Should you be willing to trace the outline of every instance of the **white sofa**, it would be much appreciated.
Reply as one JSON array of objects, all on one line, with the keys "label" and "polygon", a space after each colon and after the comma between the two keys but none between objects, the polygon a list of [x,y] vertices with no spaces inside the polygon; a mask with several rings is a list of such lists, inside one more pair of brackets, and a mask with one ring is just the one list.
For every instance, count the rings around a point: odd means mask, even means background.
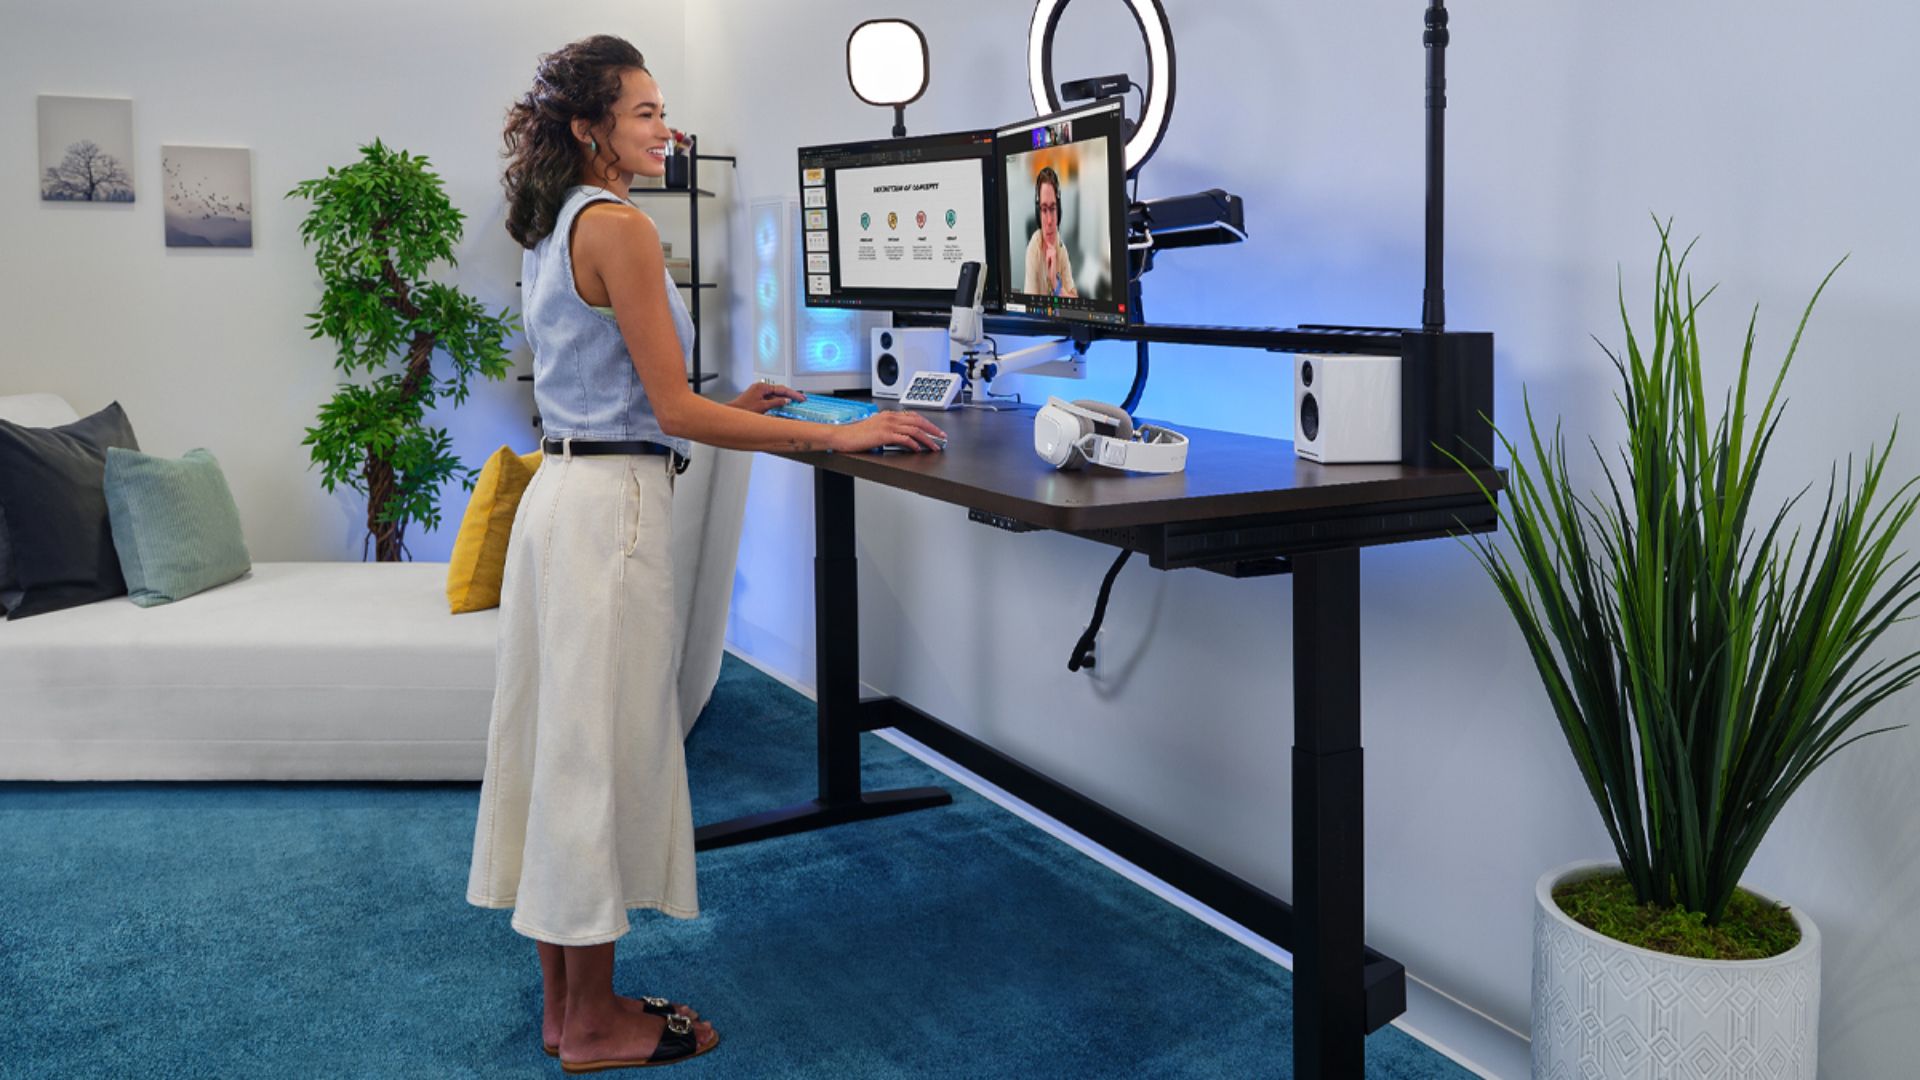
[{"label": "white sofa", "polygon": [[[445,599],[446,563],[288,563],[258,563],[241,579],[171,604],[145,609],[122,597],[0,624],[0,780],[477,779],[483,771],[493,687],[497,609],[451,616]],[[0,418],[35,427],[58,426],[79,418],[69,404],[54,394],[0,397]]]},{"label": "white sofa", "polygon": [[446,563],[258,563],[246,577],[174,603],[143,609],[123,597],[0,624],[0,779],[82,780],[289,779],[477,779],[483,770],[494,677],[496,610],[449,616],[445,597]]},{"label": "white sofa", "polygon": [[[246,577],[171,604],[142,609],[123,597],[17,620],[0,620],[0,780],[478,780],[483,772],[493,687],[497,610],[449,615],[445,563],[257,562]],[[674,546],[683,728],[689,731],[717,682],[751,456],[701,448],[675,493]],[[31,426],[58,426],[79,418],[69,404],[53,394],[0,396],[0,418]]]}]

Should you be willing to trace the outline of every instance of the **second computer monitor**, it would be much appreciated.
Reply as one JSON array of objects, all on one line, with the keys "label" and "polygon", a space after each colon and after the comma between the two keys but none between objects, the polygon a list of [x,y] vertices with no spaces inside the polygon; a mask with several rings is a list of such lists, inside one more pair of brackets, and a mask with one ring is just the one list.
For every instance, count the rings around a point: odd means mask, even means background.
[{"label": "second computer monitor", "polygon": [[1027,121],[995,131],[995,152],[1003,204],[999,239],[1000,296],[1006,313],[1118,324],[1127,323],[1128,271],[1121,101],[1107,100],[1093,105]]}]

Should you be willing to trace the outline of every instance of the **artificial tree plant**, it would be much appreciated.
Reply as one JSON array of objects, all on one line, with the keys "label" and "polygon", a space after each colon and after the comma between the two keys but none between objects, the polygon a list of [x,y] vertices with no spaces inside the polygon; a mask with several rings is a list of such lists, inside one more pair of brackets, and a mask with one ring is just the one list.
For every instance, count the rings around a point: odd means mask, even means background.
[{"label": "artificial tree plant", "polygon": [[[507,310],[489,316],[479,301],[452,286],[423,277],[434,263],[453,265],[465,215],[453,206],[426,158],[390,149],[377,140],[360,149],[360,161],[298,185],[286,196],[308,198],[313,206],[301,225],[302,240],[312,249],[324,289],[318,310],[309,314],[312,338],[328,337],[336,343],[335,365],[344,376],[366,375],[361,382],[343,382],[303,439],[329,493],[342,483],[367,496],[367,537],[380,561],[397,561],[406,556],[405,533],[409,524],[439,525],[438,493],[444,482],[458,477],[469,488],[475,475],[453,453],[446,429],[428,424],[426,414],[444,398],[456,405],[465,401],[473,375],[501,380],[511,367],[506,341],[517,325]],[[450,361],[441,375],[432,366],[437,352]]]},{"label": "artificial tree plant", "polygon": [[1894,487],[1884,478],[1893,444],[1830,472],[1826,495],[1810,537],[1790,522],[1799,495],[1768,511],[1754,507],[1758,476],[1782,415],[1781,387],[1814,306],[1838,264],[1810,299],[1756,419],[1746,408],[1758,307],[1749,320],[1736,383],[1713,416],[1696,316],[1713,289],[1697,298],[1665,225],[1660,232],[1651,342],[1637,338],[1620,288],[1620,316],[1627,330],[1624,357],[1601,345],[1621,376],[1617,398],[1627,435],[1616,457],[1595,444],[1607,490],[1584,495],[1572,477],[1560,428],[1546,441],[1527,408],[1532,465],[1502,436],[1511,461],[1509,504],[1499,512],[1512,552],[1483,537],[1472,544],[1522,633],[1574,758],[1639,904],[1681,909],[1709,927],[1719,924],[1759,843],[1807,777],[1851,741],[1891,729],[1854,730],[1876,706],[1920,677],[1920,652],[1875,657],[1877,645],[1920,599],[1920,570],[1892,548],[1920,501],[1913,479]]}]

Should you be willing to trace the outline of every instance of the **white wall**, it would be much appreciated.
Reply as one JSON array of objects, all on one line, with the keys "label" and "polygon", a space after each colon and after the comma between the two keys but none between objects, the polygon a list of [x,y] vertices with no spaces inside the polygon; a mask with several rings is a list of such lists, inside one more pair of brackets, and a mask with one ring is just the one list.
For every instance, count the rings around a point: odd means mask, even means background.
[{"label": "white wall", "polygon": [[[1615,437],[1610,367],[1588,334],[1617,343],[1616,268],[1643,323],[1655,241],[1649,213],[1675,216],[1682,237],[1703,236],[1693,264],[1700,284],[1722,284],[1707,321],[1710,375],[1726,385],[1749,305],[1759,303],[1763,364],[1777,360],[1811,288],[1842,253],[1852,255],[1816,314],[1788,389],[1793,401],[1773,452],[1766,494],[1781,498],[1884,435],[1920,385],[1909,320],[1920,296],[1920,152],[1895,116],[1919,13],[1858,0],[1828,5],[1543,5],[1509,2],[1455,5],[1449,74],[1449,325],[1497,332],[1500,418],[1516,424],[1523,384],[1542,416],[1564,415],[1573,439]],[[1289,894],[1290,584],[1128,568],[1114,591],[1098,675],[1068,675],[1063,662],[1086,619],[1111,550],[1051,534],[1010,535],[967,524],[962,509],[861,486],[863,676],[1281,895]],[[1369,939],[1427,982],[1523,1032],[1528,1026],[1531,884],[1547,868],[1610,852],[1521,644],[1491,588],[1456,544],[1435,542],[1367,552],[1363,560],[1369,851]],[[1238,248],[1168,254],[1146,282],[1152,320],[1283,325],[1307,321],[1409,324],[1419,319],[1422,207],[1422,5],[1227,4],[1166,0],[1182,65],[1172,130],[1141,183],[1147,197],[1220,185],[1245,196],[1252,240]],[[788,191],[798,144],[881,136],[890,118],[852,98],[841,66],[846,32],[878,13],[914,18],[932,41],[933,87],[907,114],[913,132],[986,126],[1028,114],[1022,42],[1032,5],[1023,0],[968,4],[727,1],[689,7],[687,85],[667,92],[708,118],[709,146],[738,152],[743,197]],[[1903,1076],[1920,1049],[1920,925],[1920,814],[1910,796],[1920,733],[1907,729],[1846,753],[1806,787],[1762,848],[1748,878],[1807,909],[1825,932],[1824,1071],[1828,1076]],[[756,466],[730,633],[736,646],[803,682],[812,682],[808,474],[769,459]],[[1175,422],[1289,438],[1290,384],[1278,357],[1159,348],[1142,412]],[[1079,4],[1055,63],[1063,78],[1139,63],[1137,36],[1117,5]],[[1125,348],[1105,345],[1075,396],[1121,397],[1132,370]],[[1879,718],[1904,723],[1920,701],[1909,696]],[[1920,473],[1910,436],[1893,471]]]},{"label": "white wall", "polygon": [[[205,445],[219,458],[234,490],[250,551],[256,560],[359,558],[365,505],[357,495],[327,496],[300,442],[336,383],[330,342],[309,340],[304,328],[320,289],[297,229],[309,203],[280,197],[300,181],[356,160],[358,147],[374,138],[429,157],[467,221],[457,269],[435,271],[496,309],[517,306],[520,250],[505,233],[498,156],[504,110],[530,83],[537,55],[596,31],[622,34],[639,46],[663,81],[677,83],[684,60],[684,8],[680,0],[628,3],[582,0],[561,4],[346,1],[319,6],[207,0],[175,5],[116,0],[80,5],[9,3],[0,43],[0,231],[8,240],[0,268],[0,393],[46,390],[63,394],[84,413],[119,399],[145,449],[169,455]],[[138,202],[117,209],[44,203],[37,200],[36,94],[132,98]],[[162,143],[252,148],[256,246],[239,252],[168,249],[163,244],[159,172]],[[473,467],[504,442],[527,450],[535,440],[529,383],[480,383],[464,406],[438,410],[458,453]],[[408,547],[420,559],[446,559],[467,496],[456,483],[442,495],[442,529],[412,529]],[[516,338],[516,374],[531,370]]]}]

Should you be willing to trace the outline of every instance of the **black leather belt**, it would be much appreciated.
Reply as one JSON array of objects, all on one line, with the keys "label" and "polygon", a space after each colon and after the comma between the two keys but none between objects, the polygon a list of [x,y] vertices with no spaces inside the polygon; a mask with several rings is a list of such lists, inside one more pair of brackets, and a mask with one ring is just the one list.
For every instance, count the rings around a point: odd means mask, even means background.
[{"label": "black leather belt", "polygon": [[571,443],[570,453],[575,456],[588,455],[625,455],[640,454],[665,455],[673,452],[671,448],[660,444],[646,441],[604,441],[577,439],[568,440],[545,438],[543,442],[543,451],[548,454],[563,455],[568,452],[567,443]]},{"label": "black leather belt", "polygon": [[673,455],[675,472],[684,473],[690,460],[670,447],[647,441],[613,441],[577,439],[565,440],[548,437],[543,439],[542,448],[546,454],[564,456],[570,452],[573,456],[606,455]]}]

